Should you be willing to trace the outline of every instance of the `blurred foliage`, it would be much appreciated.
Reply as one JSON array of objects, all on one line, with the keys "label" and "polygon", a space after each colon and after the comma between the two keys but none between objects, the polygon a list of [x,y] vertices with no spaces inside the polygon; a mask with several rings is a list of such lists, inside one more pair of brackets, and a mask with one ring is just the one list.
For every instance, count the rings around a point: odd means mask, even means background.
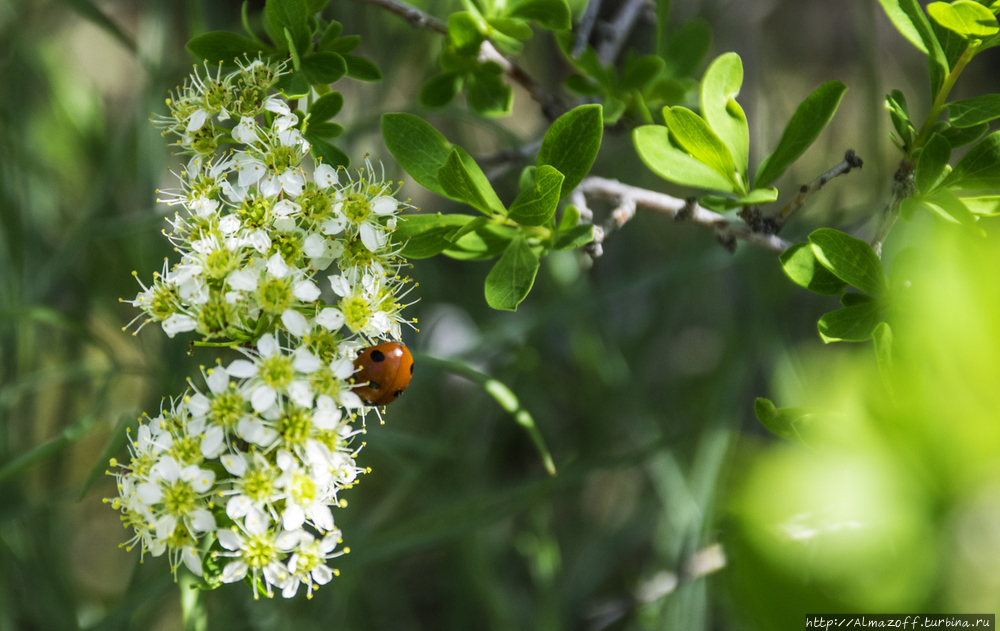
[{"label": "blurred foliage", "polygon": [[[427,355],[456,358],[508,384],[547,440],[560,474],[550,479],[527,437],[485,390],[430,365],[419,367],[407,393],[369,433],[360,462],[373,468],[338,517],[353,552],[340,561],[341,576],[315,599],[254,601],[237,585],[204,595],[210,629],[627,629],[790,628],[806,610],[996,610],[998,564],[997,343],[996,242],[946,234],[916,265],[910,306],[887,320],[893,326],[895,376],[886,390],[871,350],[821,348],[814,324],[834,299],[806,293],[788,281],[774,255],[743,246],[731,257],[704,231],[640,212],[594,262],[568,251],[545,258],[533,291],[516,314],[490,311],[481,289],[490,265],[439,258],[414,261],[421,331],[405,341]],[[239,30],[240,4],[229,1],[0,0],[0,378],[0,629],[177,629],[182,607],[163,558],[140,560],[116,548],[127,535],[100,498],[115,494],[109,478],[100,477],[81,502],[76,501],[96,462],[99,474],[130,419],[158,408],[160,393],[177,392],[208,354],[191,356],[154,329],[134,338],[120,330],[135,314],[116,299],[136,292],[131,270],[149,273],[170,253],[154,191],[171,183],[166,167],[177,163],[146,119],[190,70],[185,41],[211,29]],[[851,146],[865,159],[865,170],[833,183],[785,230],[801,239],[819,225],[854,229],[882,208],[895,166],[882,100],[890,85],[921,95],[925,60],[896,35],[872,2],[706,2],[674,5],[674,14],[708,21],[718,53],[735,48],[747,66],[742,98],[756,148],[772,147],[797,104],[822,81],[839,78],[853,87],[827,132],[777,183],[790,190],[827,169]],[[443,40],[363,3],[337,0],[326,11],[365,42],[359,53],[379,64],[384,79],[346,87],[338,146],[353,157],[369,152],[395,171],[377,129],[381,112],[411,110],[423,83],[434,75]],[[521,95],[504,121],[477,119],[459,102],[423,117],[478,157],[538,141],[546,125],[536,104]],[[803,444],[776,443],[753,416],[757,396],[822,408]],[[594,172],[658,190],[665,185],[641,165],[626,134],[607,133]],[[520,61],[544,85],[559,86],[575,72],[552,41],[533,37]],[[695,553],[722,540],[727,567],[705,579],[669,583]],[[955,88],[963,98],[995,88],[995,50]],[[892,233],[885,261],[933,227],[925,213]],[[408,180],[403,192],[426,211],[457,208]],[[489,173],[508,200],[516,196],[521,163]],[[652,47],[656,27],[642,19],[631,42]],[[428,0],[417,5],[441,17],[459,5]],[[46,457],[29,468],[17,458],[44,443]],[[911,96],[910,110],[927,111],[930,103]],[[702,72],[669,68],[679,79]]]}]

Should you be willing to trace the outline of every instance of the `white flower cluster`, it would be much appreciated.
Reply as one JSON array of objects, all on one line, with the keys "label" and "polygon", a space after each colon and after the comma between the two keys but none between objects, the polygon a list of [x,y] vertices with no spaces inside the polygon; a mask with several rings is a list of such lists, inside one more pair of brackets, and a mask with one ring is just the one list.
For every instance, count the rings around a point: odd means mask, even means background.
[{"label": "white flower cluster", "polygon": [[[346,505],[337,493],[353,486],[360,472],[351,438],[364,430],[351,425],[365,405],[351,389],[356,354],[363,346],[400,337],[405,279],[399,272],[405,262],[389,240],[401,208],[391,184],[376,176],[370,162],[353,177],[319,162],[309,176],[301,165],[310,148],[303,135],[309,118],[270,91],[283,69],[255,61],[226,76],[193,77],[169,102],[172,115],[155,122],[179,137],[178,145],[190,159],[167,203],[185,208],[171,219],[169,237],[181,260],[156,275],[130,303],[142,310],[143,323],[158,322],[169,337],[193,330],[206,339],[195,343],[237,348],[246,357],[202,372],[205,388],[195,387],[163,408],[157,418],[144,418],[130,443],[131,459],[126,465],[112,461],[120,496],[109,500],[136,534],[126,545],[157,556],[168,553],[174,573],[182,563],[210,587],[248,579],[256,595],[278,589],[288,598],[304,583],[308,594],[335,574],[324,562],[344,553],[330,507]],[[214,155],[222,142],[234,148],[225,155]]]}]

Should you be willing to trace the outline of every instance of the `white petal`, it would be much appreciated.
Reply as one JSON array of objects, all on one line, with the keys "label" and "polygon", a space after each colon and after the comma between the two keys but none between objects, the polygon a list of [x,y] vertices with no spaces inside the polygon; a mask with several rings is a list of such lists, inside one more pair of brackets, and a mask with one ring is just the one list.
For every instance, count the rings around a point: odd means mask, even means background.
[{"label": "white petal", "polygon": [[378,215],[386,215],[395,212],[398,206],[398,203],[396,199],[390,196],[380,196],[371,201],[371,207],[373,212]]},{"label": "white petal", "polygon": [[162,479],[168,482],[175,482],[180,476],[181,470],[179,465],[173,457],[169,456],[164,456],[155,464],[150,468],[150,479]]},{"label": "white petal", "polygon": [[[311,539],[311,536],[302,530],[293,530],[291,531],[284,531],[279,534],[275,541],[275,546],[281,550],[285,551],[289,551],[293,550],[299,546],[301,541],[305,538]],[[291,566],[290,564],[289,568],[292,572]]]},{"label": "white petal", "polygon": [[247,564],[241,561],[233,561],[226,565],[221,575],[222,582],[227,583],[232,583],[240,581],[247,575],[248,569]]},{"label": "white petal", "polygon": [[235,270],[228,275],[227,282],[231,288],[235,290],[248,291],[252,291],[256,290],[258,282],[258,274],[245,270]]},{"label": "white petal", "polygon": [[341,536],[340,530],[335,529],[322,539],[319,546],[319,550],[321,554],[328,554],[335,549]]},{"label": "white petal", "polygon": [[[320,430],[334,430],[341,420],[342,414],[339,408],[334,407],[331,409],[318,409],[314,414],[312,418],[313,425]],[[331,400],[330,397],[325,397]]]},{"label": "white petal", "polygon": [[339,175],[334,168],[326,164],[321,164],[314,170],[314,179],[317,185],[324,189],[339,183]]},{"label": "white petal", "polygon": [[315,302],[320,296],[321,292],[318,286],[310,280],[304,280],[295,284],[293,291],[293,296],[299,300],[306,302]]},{"label": "white petal", "polygon": [[323,223],[320,227],[322,233],[330,236],[335,235],[343,231],[346,225],[346,220],[342,217],[334,217]]},{"label": "white petal", "polygon": [[315,322],[329,331],[337,331],[344,325],[344,315],[339,309],[331,307],[326,307],[315,317]]},{"label": "white petal", "polygon": [[298,406],[311,409],[313,401],[313,393],[308,382],[303,380],[294,380],[287,388],[289,398]]},{"label": "white petal", "polygon": [[369,251],[376,252],[381,246],[379,234],[374,227],[366,223],[367,224],[362,224],[359,231],[362,242]]},{"label": "white petal", "polygon": [[255,536],[260,535],[266,532],[270,523],[268,516],[258,508],[251,506],[245,518],[244,525],[248,533]]},{"label": "white petal", "polygon": [[363,407],[364,404],[358,395],[353,392],[353,391],[342,391],[339,396],[340,402],[346,409],[354,409]]},{"label": "white petal", "polygon": [[213,369],[210,370],[206,379],[207,384],[212,393],[219,394],[223,392],[228,388],[229,382],[229,376],[226,370],[221,368]]},{"label": "white petal", "polygon": [[277,278],[282,278],[288,275],[290,269],[282,257],[281,254],[276,252],[268,259],[267,266],[267,271]]},{"label": "white petal", "polygon": [[247,467],[246,462],[241,454],[233,454],[232,453],[221,456],[220,461],[227,472],[234,476],[239,477],[245,473]]},{"label": "white petal", "polygon": [[210,403],[207,397],[200,393],[195,393],[187,402],[188,409],[194,417],[202,417],[206,415],[210,408]]},{"label": "white petal", "polygon": [[239,163],[239,171],[238,182],[240,187],[248,187],[257,183],[265,174],[266,170],[263,164],[255,160],[247,160]]},{"label": "white petal", "polygon": [[185,131],[189,133],[199,130],[204,124],[208,117],[208,113],[204,110],[199,108],[192,113]]},{"label": "white petal", "polygon": [[228,236],[236,233],[240,229],[241,223],[239,219],[236,215],[230,214],[222,218],[219,223],[219,227],[223,234]]},{"label": "white petal", "polygon": [[191,514],[191,522],[192,526],[196,531],[203,532],[210,532],[216,530],[216,524],[215,519],[211,512],[203,508],[196,508]]},{"label": "white petal", "polygon": [[136,488],[136,497],[142,502],[147,505],[151,505],[159,503],[163,497],[162,492],[158,484],[149,482],[140,483]]},{"label": "white petal", "polygon": [[304,522],[305,516],[303,509],[296,504],[290,504],[285,510],[283,514],[283,527],[287,530],[294,530],[300,528]]},{"label": "white petal", "polygon": [[280,348],[276,339],[272,334],[268,333],[260,337],[258,341],[258,350],[262,357],[271,357],[279,352]]},{"label": "white petal", "polygon": [[175,313],[163,321],[161,325],[168,337],[173,338],[177,333],[191,331],[195,329],[197,324],[195,320],[189,316]]},{"label": "white petal", "polygon": [[215,475],[214,471],[206,469],[198,469],[197,475],[191,480],[192,489],[200,493],[205,493],[210,489],[215,479]]},{"label": "white petal", "polygon": [[298,337],[303,337],[308,334],[311,329],[305,317],[300,313],[292,309],[288,309],[282,313],[281,320],[287,331]]},{"label": "white petal", "polygon": [[272,95],[265,101],[264,106],[266,110],[283,115],[289,115],[291,111],[287,104],[277,95]]},{"label": "white petal", "polygon": [[201,442],[201,452],[204,457],[208,459],[215,458],[225,450],[226,446],[224,442],[225,432],[221,427],[216,425],[209,428]]},{"label": "white petal", "polygon": [[287,599],[295,596],[299,587],[301,583],[300,579],[294,576],[285,584],[285,585],[282,589],[282,597]]},{"label": "white petal", "polygon": [[284,199],[276,203],[273,208],[275,215],[280,218],[284,218],[289,217],[301,211],[301,206],[286,199]]},{"label": "white petal", "polygon": [[276,586],[281,587],[288,581],[289,577],[287,570],[284,565],[279,562],[275,561],[265,566],[263,570],[265,581]]},{"label": "white petal", "polygon": [[308,256],[312,258],[322,257],[327,254],[327,240],[323,237],[317,234],[311,234],[303,241],[303,252]]},{"label": "white petal", "polygon": [[240,549],[244,542],[243,538],[240,534],[229,529],[224,529],[216,531],[216,535],[221,546],[226,549],[231,551],[235,551]]},{"label": "white petal", "polygon": [[323,564],[318,564],[311,572],[311,576],[316,583],[323,586],[331,581],[334,575],[331,569],[327,566]]},{"label": "white petal", "polygon": [[256,230],[247,237],[249,245],[261,254],[266,254],[269,250],[271,246],[271,240],[268,234],[263,230]]},{"label": "white petal", "polygon": [[154,525],[154,529],[156,532],[157,538],[164,539],[170,536],[174,531],[176,527],[176,518],[170,515],[166,515],[156,520]]},{"label": "white petal", "polygon": [[312,373],[322,367],[322,362],[305,347],[300,347],[293,352],[293,368],[298,372],[306,374]]},{"label": "white petal", "polygon": [[277,177],[284,191],[293,197],[297,197],[302,191],[305,181],[302,175],[298,170],[287,169]]},{"label": "white petal", "polygon": [[182,549],[181,558],[186,567],[193,573],[198,576],[202,576],[203,574],[201,560],[193,547],[188,546]]},{"label": "white petal", "polygon": [[[295,466],[296,462],[296,458],[287,450],[279,450],[276,457],[276,463],[281,470],[286,471]],[[283,476],[283,477],[286,482],[291,479]]]},{"label": "white petal", "polygon": [[353,362],[347,359],[340,359],[331,362],[330,367],[331,370],[338,379],[344,380],[350,378],[355,372],[355,368]]},{"label": "white petal", "polygon": [[[226,512],[229,517],[235,520],[246,516],[253,505],[249,498],[243,495],[235,495],[227,503],[226,508]],[[220,531],[220,541],[221,539],[221,533],[224,531]]]},{"label": "white petal", "polygon": [[314,525],[322,532],[331,531],[334,527],[334,518],[328,506],[318,502],[309,507],[308,514]]},{"label": "white petal", "polygon": [[257,373],[257,368],[251,361],[245,360],[235,360],[224,370],[231,376],[237,378],[249,378],[255,376]]},{"label": "white petal", "polygon": [[265,175],[261,180],[258,185],[261,194],[267,197],[276,197],[281,191],[281,184],[277,177],[273,175]]},{"label": "white petal", "polygon": [[334,292],[339,296],[344,297],[352,293],[352,287],[350,282],[342,275],[336,275],[328,277],[328,279]]}]

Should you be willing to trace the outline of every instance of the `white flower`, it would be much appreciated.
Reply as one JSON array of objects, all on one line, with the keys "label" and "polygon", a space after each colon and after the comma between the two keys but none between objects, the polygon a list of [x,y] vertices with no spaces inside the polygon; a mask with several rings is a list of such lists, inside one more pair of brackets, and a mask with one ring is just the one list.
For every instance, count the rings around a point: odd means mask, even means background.
[{"label": "white flower", "polygon": [[258,141],[259,137],[257,131],[257,124],[253,117],[243,116],[240,123],[233,128],[232,135],[235,140],[244,144],[251,144]]},{"label": "white flower", "polygon": [[339,176],[336,169],[326,164],[321,164],[314,170],[314,180],[319,187],[325,189],[337,185],[339,182]]},{"label": "white flower", "polygon": [[306,302],[314,302],[319,298],[321,293],[319,288],[315,283],[310,280],[302,280],[295,284],[293,291],[293,296],[299,300]]},{"label": "white flower", "polygon": [[289,332],[298,337],[302,337],[308,334],[311,328],[306,319],[301,313],[292,309],[288,309],[282,313],[281,319],[282,323]]},{"label": "white flower", "polygon": [[192,318],[184,314],[175,313],[163,321],[161,326],[168,337],[173,338],[178,332],[186,332],[194,330],[198,323]]},{"label": "white flower", "polygon": [[344,325],[344,315],[340,310],[332,307],[326,307],[315,318],[315,322],[329,331],[337,331]]}]

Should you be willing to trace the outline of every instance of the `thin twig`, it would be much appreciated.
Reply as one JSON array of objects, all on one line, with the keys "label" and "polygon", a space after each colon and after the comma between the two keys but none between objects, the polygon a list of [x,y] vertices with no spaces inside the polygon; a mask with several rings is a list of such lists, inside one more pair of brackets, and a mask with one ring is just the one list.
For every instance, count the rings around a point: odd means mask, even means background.
[{"label": "thin twig", "polygon": [[585,11],[578,24],[577,29],[576,38],[572,52],[572,57],[575,59],[580,57],[584,51],[589,40],[601,8],[601,0],[589,0]]},{"label": "thin twig", "polygon": [[678,220],[688,221],[712,229],[722,245],[730,251],[734,251],[738,240],[746,241],[776,252],[781,252],[793,245],[773,234],[755,232],[746,223],[730,221],[720,214],[702,207],[693,199],[686,200],[649,190],[627,185],[615,180],[598,177],[588,177],[582,181],[572,195],[571,200],[580,210],[583,218],[586,205],[586,196],[615,201],[618,206],[604,226],[595,226],[594,247],[589,250],[595,257],[600,255],[601,240],[612,230],[621,228],[635,214],[635,209],[640,208],[664,213]]},{"label": "thin twig", "polygon": [[610,24],[610,31],[606,40],[599,45],[598,52],[598,58],[603,65],[611,64],[616,60],[628,36],[646,4],[647,0],[625,0],[619,8]]},{"label": "thin twig", "polygon": [[406,3],[395,0],[362,0],[368,3],[381,7],[402,17],[415,27],[420,28],[425,28],[443,34],[447,35],[447,27],[445,22]]},{"label": "thin twig", "polygon": [[908,160],[903,159],[895,173],[891,197],[883,212],[880,225],[871,242],[872,247],[877,255],[881,256],[882,246],[892,227],[898,215],[899,207],[903,200],[912,195],[914,190],[914,173],[915,165]]},{"label": "thin twig", "polygon": [[[479,52],[479,59],[483,61],[492,61],[499,64],[510,79],[522,86],[533,100],[540,104],[544,115],[552,122],[568,109],[558,98],[542,89],[538,84],[525,70],[502,54],[487,40],[483,42]],[[402,17],[415,27],[428,29],[443,35],[448,35],[447,26],[445,22],[400,0],[359,0],[385,9]]]},{"label": "thin twig", "polygon": [[796,197],[787,204],[773,219],[775,232],[779,231],[787,221],[791,214],[801,208],[807,197],[819,191],[828,182],[834,178],[848,173],[854,168],[862,168],[863,160],[857,156],[853,149],[848,149],[842,161],[807,185],[802,185]]}]

